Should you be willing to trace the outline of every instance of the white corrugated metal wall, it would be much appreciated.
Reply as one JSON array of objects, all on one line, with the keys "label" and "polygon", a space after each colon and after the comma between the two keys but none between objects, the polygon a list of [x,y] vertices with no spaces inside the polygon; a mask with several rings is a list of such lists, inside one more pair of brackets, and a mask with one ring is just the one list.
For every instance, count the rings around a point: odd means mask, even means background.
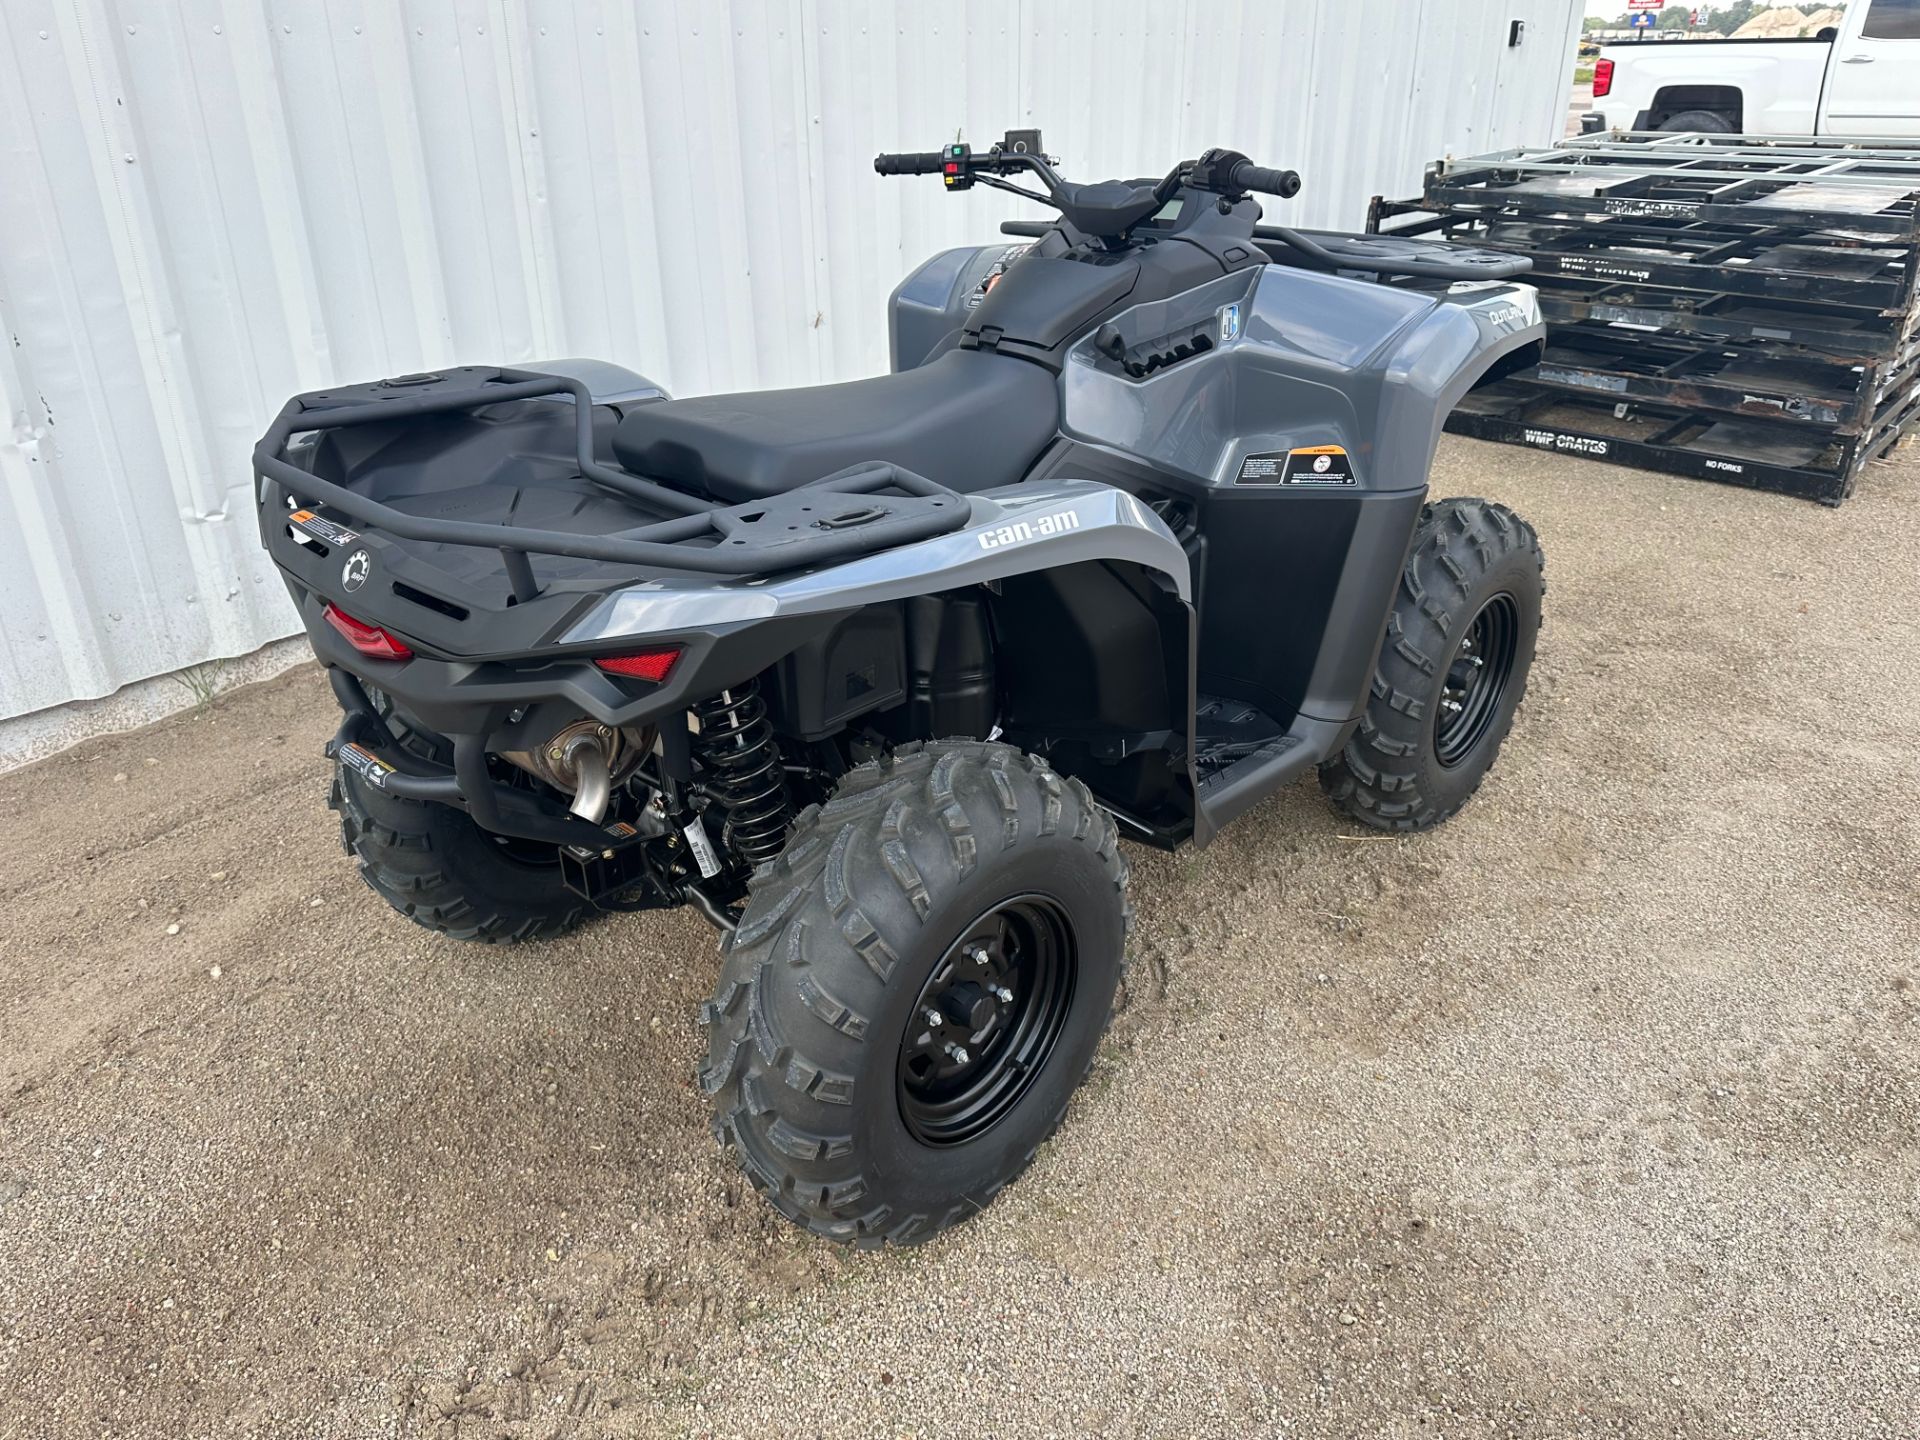
[{"label": "white corrugated metal wall", "polygon": [[1412,193],[1431,157],[1548,140],[1560,133],[1579,7],[1568,0],[861,0],[647,0],[626,4],[525,0],[5,0],[0,18],[0,721],[259,645],[292,630],[290,606],[257,549],[249,502],[251,442],[290,392],[465,361],[601,354],[689,393],[824,381],[885,368],[884,297],[903,272],[938,248],[989,237],[1020,202],[872,175],[871,156],[1037,123],[1070,177],[1155,173],[1215,142],[1303,172],[1307,189],[1286,213],[1306,223],[1357,225],[1372,192]]}]

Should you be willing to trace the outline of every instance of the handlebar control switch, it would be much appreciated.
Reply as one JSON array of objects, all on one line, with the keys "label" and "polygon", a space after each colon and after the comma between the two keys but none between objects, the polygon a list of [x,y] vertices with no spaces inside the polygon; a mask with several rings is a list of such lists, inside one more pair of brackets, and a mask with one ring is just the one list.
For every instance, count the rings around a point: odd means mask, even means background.
[{"label": "handlebar control switch", "polygon": [[971,156],[971,147],[962,141],[947,146],[943,152],[942,174],[944,186],[949,190],[964,190],[972,187],[974,180],[970,164]]},{"label": "handlebar control switch", "polygon": [[1252,163],[1243,153],[1228,149],[1210,148],[1195,161],[1187,177],[1187,183],[1194,188],[1225,196],[1245,194],[1245,187],[1235,182],[1234,171],[1239,165]]}]

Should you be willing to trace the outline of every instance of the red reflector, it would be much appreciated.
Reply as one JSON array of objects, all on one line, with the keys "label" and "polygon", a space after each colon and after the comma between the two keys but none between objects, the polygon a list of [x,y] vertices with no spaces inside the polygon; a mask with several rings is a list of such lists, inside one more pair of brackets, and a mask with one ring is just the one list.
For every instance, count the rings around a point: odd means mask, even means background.
[{"label": "red reflector", "polygon": [[1607,97],[1610,93],[1615,63],[1612,59],[1602,58],[1596,60],[1593,74],[1592,93],[1595,98]]},{"label": "red reflector", "polygon": [[682,652],[678,646],[618,656],[598,658],[594,662],[597,667],[610,674],[657,683],[664,682]]},{"label": "red reflector", "polygon": [[414,653],[406,643],[382,628],[366,624],[329,603],[325,606],[324,617],[358,652],[369,657],[384,660],[404,660],[412,657]]}]

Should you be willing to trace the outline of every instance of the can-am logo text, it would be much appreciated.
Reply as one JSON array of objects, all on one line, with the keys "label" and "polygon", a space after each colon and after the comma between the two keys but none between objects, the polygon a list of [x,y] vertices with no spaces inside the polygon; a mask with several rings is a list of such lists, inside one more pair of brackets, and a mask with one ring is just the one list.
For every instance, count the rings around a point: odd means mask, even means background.
[{"label": "can-am logo text", "polygon": [[981,548],[988,550],[1006,547],[1078,528],[1080,523],[1076,512],[1067,510],[1038,517],[1032,521],[1019,521],[984,532],[977,537]]}]

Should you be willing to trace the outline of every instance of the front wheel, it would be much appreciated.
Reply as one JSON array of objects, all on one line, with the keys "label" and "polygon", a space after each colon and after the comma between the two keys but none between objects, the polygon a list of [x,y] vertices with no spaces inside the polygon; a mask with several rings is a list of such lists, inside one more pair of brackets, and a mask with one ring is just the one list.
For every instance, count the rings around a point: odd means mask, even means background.
[{"label": "front wheel", "polygon": [[1497,755],[1523,696],[1534,653],[1545,589],[1543,558],[1534,529],[1505,506],[1463,497],[1425,506],[1414,536],[1365,709],[1340,753],[1320,766],[1320,783],[1329,797],[1352,817],[1373,828],[1397,832],[1427,830],[1453,815],[1476,790]]},{"label": "front wheel", "polygon": [[779,1212],[820,1236],[861,1246],[919,1243],[974,1214],[1023,1169],[1058,1124],[1104,1033],[1124,964],[1125,872],[1115,825],[1080,783],[1005,745],[953,740],[910,747],[849,772],[828,804],[803,813],[781,858],[755,875],[748,906],[728,946],[717,995],[703,1011],[709,1050],[702,1082],[712,1101],[714,1131]]}]

